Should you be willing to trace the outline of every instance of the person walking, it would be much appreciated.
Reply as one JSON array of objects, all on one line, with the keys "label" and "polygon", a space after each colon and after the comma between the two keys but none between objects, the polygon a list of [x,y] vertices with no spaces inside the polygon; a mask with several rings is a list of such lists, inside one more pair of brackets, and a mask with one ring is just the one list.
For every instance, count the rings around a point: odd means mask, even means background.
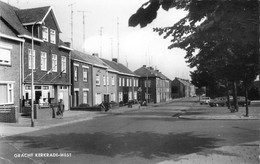
[{"label": "person walking", "polygon": [[60,118],[63,118],[64,108],[64,104],[62,99],[61,98],[58,104],[58,115],[60,115]]}]

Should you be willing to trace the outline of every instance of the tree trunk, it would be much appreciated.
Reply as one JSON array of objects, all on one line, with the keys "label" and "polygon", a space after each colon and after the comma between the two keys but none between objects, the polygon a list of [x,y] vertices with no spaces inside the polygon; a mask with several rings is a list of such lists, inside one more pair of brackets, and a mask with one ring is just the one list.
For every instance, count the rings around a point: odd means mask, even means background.
[{"label": "tree trunk", "polygon": [[226,90],[227,102],[227,106],[229,110],[230,108],[230,99],[229,90],[228,83],[225,83]]},{"label": "tree trunk", "polygon": [[244,85],[245,89],[245,96],[246,110],[246,115],[244,116],[248,117],[249,115],[248,102],[248,88],[247,84]]},{"label": "tree trunk", "polygon": [[233,103],[235,111],[238,112],[238,107],[237,94],[237,86],[236,82],[233,82]]}]

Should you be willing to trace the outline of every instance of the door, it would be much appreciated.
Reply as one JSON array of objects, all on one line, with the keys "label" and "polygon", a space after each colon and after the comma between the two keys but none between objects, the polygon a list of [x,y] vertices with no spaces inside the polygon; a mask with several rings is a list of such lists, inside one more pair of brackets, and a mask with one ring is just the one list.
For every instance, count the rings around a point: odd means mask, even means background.
[{"label": "door", "polygon": [[74,91],[74,107],[78,106],[79,97],[77,96],[79,96],[79,92],[78,91]]},{"label": "door", "polygon": [[68,87],[66,86],[61,86],[59,87],[58,96],[58,102],[61,98],[63,100],[64,106],[64,110],[68,110],[69,108],[69,100]]}]

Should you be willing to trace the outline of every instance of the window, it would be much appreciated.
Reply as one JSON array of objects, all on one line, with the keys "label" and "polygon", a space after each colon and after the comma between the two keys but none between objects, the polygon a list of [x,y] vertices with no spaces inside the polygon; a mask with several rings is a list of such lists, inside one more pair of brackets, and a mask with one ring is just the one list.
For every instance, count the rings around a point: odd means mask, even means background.
[{"label": "window", "polygon": [[151,87],[151,81],[150,80],[146,80],[144,81],[145,87]]},{"label": "window", "polygon": [[32,51],[33,50],[29,49],[28,54],[28,65],[29,69],[32,69],[31,65],[32,63],[32,59],[33,61],[33,69],[35,69],[35,51],[34,49],[33,54],[32,56]]},{"label": "window", "polygon": [[107,76],[107,85],[109,85],[109,76]]},{"label": "window", "polygon": [[119,86],[121,86],[122,85],[121,80],[121,78],[119,78]]},{"label": "window", "polygon": [[123,101],[123,92],[119,92],[119,102]]},{"label": "window", "polygon": [[129,79],[126,79],[126,86],[129,86]]},{"label": "window", "polygon": [[61,71],[64,73],[66,73],[66,57],[65,56],[61,56]]},{"label": "window", "polygon": [[130,79],[129,81],[129,85],[131,88],[132,84],[132,79]]},{"label": "window", "polygon": [[83,103],[86,104],[88,103],[88,91],[83,91]]},{"label": "window", "polygon": [[57,72],[57,55],[56,54],[52,54],[52,70],[53,72]]},{"label": "window", "polygon": [[136,79],[136,87],[138,87],[138,79]]},{"label": "window", "polygon": [[0,64],[10,65],[11,63],[11,51],[7,49],[4,49],[0,47]]},{"label": "window", "polygon": [[134,91],[134,99],[137,100],[137,91]]},{"label": "window", "polygon": [[8,104],[13,104],[14,102],[14,96],[13,91],[14,91],[13,87],[13,83],[11,82],[0,82],[0,103],[1,105]]},{"label": "window", "polygon": [[41,70],[46,71],[47,69],[47,53],[45,52],[41,52]]},{"label": "window", "polygon": [[112,75],[111,80],[112,86],[116,85],[115,84],[114,77]]},{"label": "window", "polygon": [[103,85],[106,85],[106,77],[107,76],[103,75]]},{"label": "window", "polygon": [[47,42],[48,42],[49,39],[48,38],[49,34],[48,36],[48,28],[44,26],[42,26],[42,39]]},{"label": "window", "polygon": [[87,82],[88,80],[88,69],[87,68],[83,68],[83,81]]},{"label": "window", "polygon": [[78,66],[74,66],[74,81],[78,81]]},{"label": "window", "polygon": [[50,42],[54,44],[56,44],[56,31],[51,29],[50,30]]},{"label": "window", "polygon": [[132,91],[128,92],[128,99],[131,100],[132,100],[132,92],[130,92]]},{"label": "window", "polygon": [[96,77],[96,85],[100,85],[100,75],[97,74]]},{"label": "window", "polygon": [[125,86],[125,80],[126,79],[122,78],[122,86]]}]

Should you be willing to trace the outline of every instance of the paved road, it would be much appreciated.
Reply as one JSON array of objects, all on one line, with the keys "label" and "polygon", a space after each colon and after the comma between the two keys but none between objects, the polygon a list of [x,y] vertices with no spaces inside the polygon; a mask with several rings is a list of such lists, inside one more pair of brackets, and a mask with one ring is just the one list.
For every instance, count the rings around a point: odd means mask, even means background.
[{"label": "paved road", "polygon": [[[192,158],[196,159],[198,154],[204,157],[214,154],[230,157],[236,157],[235,150],[236,146],[244,146],[247,150],[248,146],[255,146],[255,151],[247,151],[250,158],[246,159],[248,161],[239,161],[242,163],[252,163],[257,162],[258,153],[258,146],[254,143],[259,140],[259,120],[239,120],[232,121],[224,120],[182,120],[172,116],[184,111],[188,111],[193,112],[199,110],[203,111],[206,106],[199,106],[194,102],[177,101],[170,104],[156,106],[138,111],[130,112],[122,114],[119,113],[97,118],[93,120],[33,132],[9,137],[1,139],[0,145],[1,161],[8,161],[11,163],[63,163],[121,163],[125,164],[136,163],[140,164],[149,163],[163,163],[182,162],[184,157],[188,159]],[[217,163],[222,163],[218,160]],[[238,161],[232,160],[236,163]]]}]

